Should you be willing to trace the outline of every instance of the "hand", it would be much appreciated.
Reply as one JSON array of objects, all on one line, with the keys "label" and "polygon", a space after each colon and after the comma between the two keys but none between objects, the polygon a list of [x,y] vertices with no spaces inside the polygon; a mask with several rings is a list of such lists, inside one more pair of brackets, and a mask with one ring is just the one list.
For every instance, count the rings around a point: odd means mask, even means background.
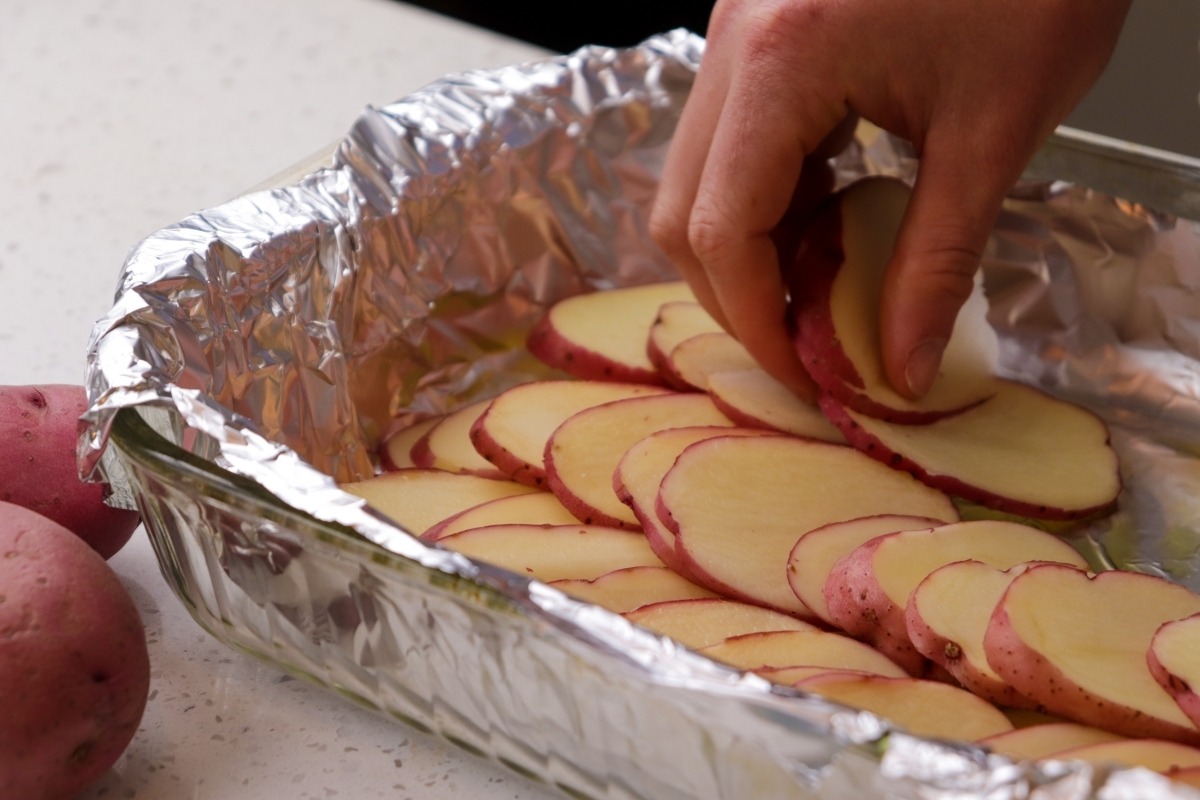
[{"label": "hand", "polygon": [[919,176],[885,281],[881,313],[881,343],[887,376],[898,392],[916,399],[931,385],[960,306],[968,296],[990,230],[1003,199],[1041,143],[1084,95],[1108,60],[1132,0],[719,0],[711,17],[707,51],[669,152],[651,221],[651,234],[688,280],[703,306],[755,356],[762,367],[802,397],[812,398],[816,392],[793,349],[786,327],[784,289],[772,233],[797,197],[801,206],[822,179],[810,177],[819,161],[804,159],[849,130],[855,113],[913,144],[921,158]]}]

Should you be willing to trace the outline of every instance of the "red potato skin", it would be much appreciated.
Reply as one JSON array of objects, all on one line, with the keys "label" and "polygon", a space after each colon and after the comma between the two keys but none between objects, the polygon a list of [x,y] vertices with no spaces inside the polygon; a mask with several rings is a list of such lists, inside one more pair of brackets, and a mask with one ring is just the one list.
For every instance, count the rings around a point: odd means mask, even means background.
[{"label": "red potato skin", "polygon": [[143,627],[134,603],[106,562],[71,531],[22,507],[0,502],[0,585],[8,601],[0,603],[0,697],[4,710],[0,717],[0,797],[27,800],[69,800],[98,778],[118,759],[135,733],[145,707],[149,686],[149,663]]},{"label": "red potato skin", "polygon": [[784,431],[742,411],[726,402],[711,391],[709,395],[717,409],[732,421],[735,426],[788,433]]},{"label": "red potato skin", "polygon": [[[655,368],[662,382],[667,386],[678,391],[689,392],[697,391],[697,389],[683,379],[671,363],[669,353],[664,353],[652,336],[647,339],[646,355]],[[656,323],[660,320],[656,319]]]},{"label": "red potato skin", "polygon": [[846,438],[850,445],[867,455],[899,471],[907,472],[927,486],[995,510],[1029,518],[1056,521],[1073,521],[1109,515],[1117,509],[1117,500],[1084,509],[1065,509],[1039,505],[997,496],[948,475],[933,474],[903,455],[893,451],[858,425],[847,413],[844,406],[828,393],[822,393],[818,403],[826,417]]},{"label": "red potato skin", "polygon": [[572,342],[558,332],[551,320],[551,314],[547,312],[532,329],[527,337],[526,348],[534,356],[548,365],[580,378],[610,382],[620,382],[662,386],[666,384],[657,371],[622,364],[587,348]]},{"label": "red potato skin", "polygon": [[640,526],[632,525],[625,521],[612,517],[587,503],[570,491],[558,476],[555,467],[552,452],[553,436],[547,443],[544,454],[547,476],[547,486],[565,508],[579,520],[585,524],[612,527],[627,530],[641,530]]},{"label": "red potato skin", "polygon": [[486,429],[486,420],[491,411],[490,408],[473,423],[469,434],[472,444],[481,456],[495,465],[498,470],[510,479],[522,484],[543,490],[547,488],[548,474],[542,465],[529,464],[517,457],[497,442]]},{"label": "red potato skin", "polygon": [[866,641],[914,677],[924,677],[930,672],[931,662],[916,649],[908,636],[905,620],[905,609],[893,603],[876,581],[871,567],[874,556],[881,542],[897,534],[887,534],[869,541],[842,558],[833,567],[822,592],[834,624],[848,633]]},{"label": "red potato skin", "polygon": [[[1005,592],[991,618],[985,637],[984,645],[989,664],[1006,682],[1050,712],[1074,721],[1133,738],[1165,739],[1200,747],[1200,731],[1187,729],[1118,705],[1096,696],[1073,683],[1055,666],[1021,640],[1014,630],[1004,605],[1008,592]],[[1068,565],[1047,564],[1032,568],[1029,572],[1039,569],[1077,569]]]},{"label": "red potato skin", "polygon": [[1168,671],[1156,656],[1152,640],[1151,648],[1147,651],[1147,665],[1153,677],[1172,696],[1181,711],[1200,728],[1200,698],[1191,687],[1188,682]]},{"label": "red potato skin", "polygon": [[945,411],[908,411],[891,408],[871,399],[860,391],[866,386],[854,365],[846,355],[836,333],[830,305],[833,283],[845,258],[842,236],[841,206],[835,195],[822,212],[805,230],[796,259],[787,275],[792,300],[790,310],[793,320],[793,344],[802,363],[814,381],[840,403],[868,416],[900,424],[927,424],[962,412],[976,406],[978,402],[962,408]]},{"label": "red potato skin", "polygon": [[905,610],[905,622],[909,638],[916,650],[930,660],[934,666],[943,669],[955,682],[974,694],[997,705],[1013,708],[1037,711],[1043,710],[1039,704],[1022,695],[1009,685],[982,673],[963,657],[959,644],[933,631],[924,621],[911,597]]},{"label": "red potato skin", "polygon": [[[436,456],[431,450],[429,442],[431,434],[438,428],[434,426],[414,444],[410,454],[416,468],[429,469],[438,469],[435,466]],[[468,469],[456,470],[462,474],[467,474],[485,478],[503,480],[510,477],[497,467],[496,469]]]},{"label": "red potato skin", "polygon": [[106,485],[81,482],[78,476],[75,447],[78,418],[88,407],[83,387],[70,385],[0,386],[0,451],[4,456],[0,469],[0,500],[27,508],[71,530],[106,559],[120,551],[140,523],[140,515],[134,511],[113,508],[103,503],[108,491]]},{"label": "red potato skin", "polygon": [[640,523],[652,552],[669,568],[683,577],[692,580],[692,576],[678,556],[673,539],[669,543],[662,531],[662,522],[658,519],[654,509],[645,509],[635,503],[631,494],[620,480],[618,469],[613,478],[613,488],[619,500],[630,508]]}]

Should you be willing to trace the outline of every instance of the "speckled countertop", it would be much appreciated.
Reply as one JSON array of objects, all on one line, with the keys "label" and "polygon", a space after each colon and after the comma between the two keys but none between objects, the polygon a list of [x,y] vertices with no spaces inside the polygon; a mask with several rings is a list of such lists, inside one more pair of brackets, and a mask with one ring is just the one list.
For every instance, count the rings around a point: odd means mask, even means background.
[{"label": "speckled countertop", "polygon": [[[528,60],[543,51],[414,8],[380,0],[5,0],[0,3],[0,367],[0,384],[82,383],[86,340],[92,323],[109,308],[118,269],[130,247],[150,232],[246,190],[340,137],[364,104],[388,102],[448,72]],[[286,676],[218,643],[193,622],[162,579],[149,544],[141,531],[111,562],[134,598],[146,624],[152,665],[151,695],[140,730],[121,760],[81,798],[143,798],[147,800],[273,800],[277,798],[458,798],[542,800],[555,796],[523,779]]]}]

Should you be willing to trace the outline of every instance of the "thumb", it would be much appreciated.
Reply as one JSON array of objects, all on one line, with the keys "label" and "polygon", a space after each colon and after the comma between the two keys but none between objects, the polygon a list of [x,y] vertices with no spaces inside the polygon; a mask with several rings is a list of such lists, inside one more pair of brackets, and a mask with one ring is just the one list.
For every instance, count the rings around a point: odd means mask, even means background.
[{"label": "thumb", "polygon": [[932,129],[923,149],[919,173],[883,284],[880,327],[885,373],[895,390],[912,400],[923,396],[933,383],[960,308],[973,291],[973,280],[991,229],[1005,194],[1019,176],[1024,163],[1010,153],[996,153],[965,135],[938,137]]}]

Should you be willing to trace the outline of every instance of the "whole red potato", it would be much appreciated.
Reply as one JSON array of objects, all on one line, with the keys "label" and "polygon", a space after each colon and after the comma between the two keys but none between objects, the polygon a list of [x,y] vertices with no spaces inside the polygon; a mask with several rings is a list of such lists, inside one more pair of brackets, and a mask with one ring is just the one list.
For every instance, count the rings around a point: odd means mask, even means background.
[{"label": "whole red potato", "polygon": [[134,604],[112,569],[89,546],[69,530],[25,508],[0,502],[0,798],[31,800],[69,800],[104,773],[122,753],[136,731],[146,704],[149,685],[149,661],[143,626]]},{"label": "whole red potato", "polygon": [[126,543],[140,522],[137,512],[111,508],[104,503],[106,486],[79,481],[76,463],[77,418],[88,408],[83,387],[71,385],[44,385],[39,386],[0,386],[0,500],[25,507],[68,528],[90,545],[105,559],[110,558]]}]

